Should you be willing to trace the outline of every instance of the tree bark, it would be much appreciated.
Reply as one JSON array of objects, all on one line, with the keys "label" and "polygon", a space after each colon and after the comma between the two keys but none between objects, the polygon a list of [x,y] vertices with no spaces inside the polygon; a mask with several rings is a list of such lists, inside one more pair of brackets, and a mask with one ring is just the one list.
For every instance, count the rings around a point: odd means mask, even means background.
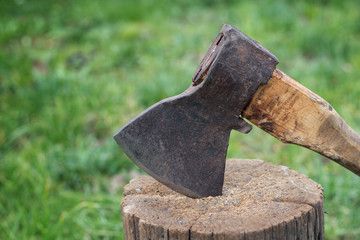
[{"label": "tree bark", "polygon": [[125,187],[122,203],[122,211],[125,240],[140,239],[257,239],[324,239],[324,229],[323,190],[321,186],[307,177],[286,167],[274,165],[260,160],[236,159],[228,159],[226,165],[225,179],[222,196],[193,199],[175,192],[148,176],[141,176],[134,179]]}]

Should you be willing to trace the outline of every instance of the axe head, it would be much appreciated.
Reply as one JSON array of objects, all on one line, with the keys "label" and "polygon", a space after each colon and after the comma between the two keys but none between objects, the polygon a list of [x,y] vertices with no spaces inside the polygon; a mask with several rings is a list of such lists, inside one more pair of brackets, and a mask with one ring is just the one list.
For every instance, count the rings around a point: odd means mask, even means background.
[{"label": "axe head", "polygon": [[248,103],[260,84],[265,84],[270,78],[278,62],[275,56],[259,44],[234,27],[225,24],[207,52],[195,74],[191,86],[184,92],[176,96],[161,101],[150,107],[127,124],[114,135],[115,140],[132,161],[150,175],[162,183],[176,191],[191,197],[204,197],[221,195],[224,177],[225,163],[231,129],[246,133],[251,130],[251,126],[239,116]]}]

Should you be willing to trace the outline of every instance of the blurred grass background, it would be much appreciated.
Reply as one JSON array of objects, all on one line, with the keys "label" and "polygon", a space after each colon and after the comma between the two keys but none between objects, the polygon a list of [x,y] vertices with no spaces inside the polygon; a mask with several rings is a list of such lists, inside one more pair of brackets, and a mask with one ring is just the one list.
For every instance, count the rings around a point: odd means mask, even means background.
[{"label": "blurred grass background", "polygon": [[[150,105],[161,99],[180,93],[190,85],[191,78],[208,47],[224,23],[234,25],[272,51],[280,60],[279,68],[330,102],[356,131],[360,131],[360,1],[337,1],[285,1],[186,0],[178,1],[152,0],[98,0],[58,1],[0,0],[0,239],[123,239],[120,206],[123,185],[139,171],[115,144],[111,136],[124,124]],[[319,155],[301,147],[283,144],[256,128],[248,135],[232,132],[228,157],[260,158],[272,163],[285,165],[309,176],[324,187],[325,199],[325,226],[327,239],[360,239],[360,178]]]}]

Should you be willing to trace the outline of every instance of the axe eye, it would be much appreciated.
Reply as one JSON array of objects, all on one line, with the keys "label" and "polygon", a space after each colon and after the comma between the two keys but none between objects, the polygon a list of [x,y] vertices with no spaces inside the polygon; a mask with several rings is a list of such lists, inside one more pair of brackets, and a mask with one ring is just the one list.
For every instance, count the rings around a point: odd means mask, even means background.
[{"label": "axe eye", "polygon": [[206,75],[212,64],[217,55],[218,55],[220,47],[224,41],[224,37],[223,33],[220,33],[210,47],[207,52],[200,64],[194,75],[192,80],[193,82],[193,86],[195,86],[199,84],[205,79]]}]

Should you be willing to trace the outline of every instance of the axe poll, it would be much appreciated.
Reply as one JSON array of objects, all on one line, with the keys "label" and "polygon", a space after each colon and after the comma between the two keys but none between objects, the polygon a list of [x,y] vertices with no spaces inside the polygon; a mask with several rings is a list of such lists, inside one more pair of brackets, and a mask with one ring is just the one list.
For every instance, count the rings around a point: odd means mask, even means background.
[{"label": "axe poll", "polygon": [[133,119],[114,135],[115,140],[127,155],[142,169],[157,180],[176,191],[191,197],[217,196],[222,194],[226,156],[230,133],[233,129],[247,134],[252,128],[243,118],[247,119],[254,124],[283,142],[296,144],[313,150],[331,159],[360,176],[360,137],[338,114],[330,104],[276,68],[278,61],[274,55],[254,40],[232,26],[225,24],[208,50],[193,78],[193,82],[187,90],[176,96],[165,99],[155,104]]}]

